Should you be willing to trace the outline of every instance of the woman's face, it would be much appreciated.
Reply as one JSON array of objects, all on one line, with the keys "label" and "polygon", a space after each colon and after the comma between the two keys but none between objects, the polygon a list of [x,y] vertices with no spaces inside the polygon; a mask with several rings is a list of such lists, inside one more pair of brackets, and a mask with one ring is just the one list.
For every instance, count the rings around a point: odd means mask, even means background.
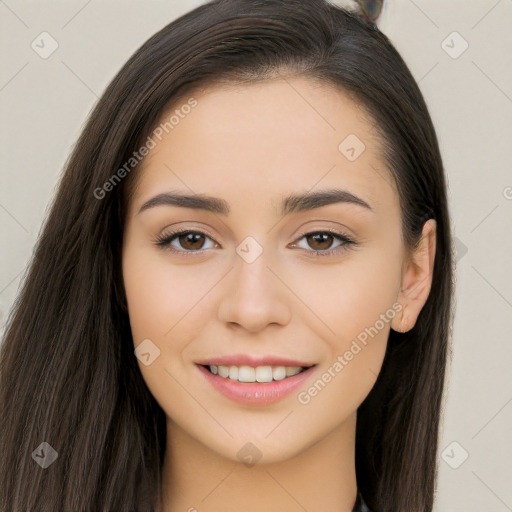
[{"label": "woman's face", "polygon": [[[361,109],[338,90],[303,79],[292,78],[236,87],[213,88],[194,95],[193,109],[177,105],[161,119],[166,123],[177,108],[175,120],[152,133],[149,152],[138,171],[136,190],[129,207],[124,237],[123,272],[132,332],[140,369],[148,387],[166,414],[170,425],[226,458],[239,461],[246,455],[261,458],[261,462],[276,462],[303,452],[351,419],[373,386],[383,362],[391,321],[401,307],[397,302],[406,255],[402,240],[399,200],[381,156],[377,136]],[[215,198],[212,209],[199,208],[199,201],[171,199],[171,195]],[[293,376],[293,366],[312,367]],[[205,368],[209,364],[217,366],[217,376]],[[171,232],[184,230],[186,234],[169,236]],[[231,371],[227,379],[218,374]]]}]

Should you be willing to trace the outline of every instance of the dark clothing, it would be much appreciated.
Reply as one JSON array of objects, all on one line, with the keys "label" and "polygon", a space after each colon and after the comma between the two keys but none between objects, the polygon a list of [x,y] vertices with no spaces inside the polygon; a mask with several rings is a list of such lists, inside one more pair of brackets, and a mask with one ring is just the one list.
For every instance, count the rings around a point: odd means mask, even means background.
[{"label": "dark clothing", "polygon": [[353,510],[353,512],[371,512],[371,511],[366,504],[359,490],[358,488],[358,490],[356,500]]}]

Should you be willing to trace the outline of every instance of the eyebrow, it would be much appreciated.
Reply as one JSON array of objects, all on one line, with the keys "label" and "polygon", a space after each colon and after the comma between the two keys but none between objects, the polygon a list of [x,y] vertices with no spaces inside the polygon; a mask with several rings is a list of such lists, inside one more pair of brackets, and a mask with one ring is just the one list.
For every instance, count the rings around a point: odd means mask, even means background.
[{"label": "eyebrow", "polygon": [[[346,203],[360,206],[372,212],[373,210],[370,205],[364,200],[348,191],[340,189],[331,189],[314,192],[300,193],[294,193],[284,197],[281,206],[281,216],[285,216],[292,213],[310,210],[337,203]],[[161,193],[145,202],[141,207],[138,214],[148,209],[159,206],[173,206],[203,210],[227,216],[230,212],[229,203],[222,199],[201,194],[186,194],[178,192],[172,192],[168,193]]]}]

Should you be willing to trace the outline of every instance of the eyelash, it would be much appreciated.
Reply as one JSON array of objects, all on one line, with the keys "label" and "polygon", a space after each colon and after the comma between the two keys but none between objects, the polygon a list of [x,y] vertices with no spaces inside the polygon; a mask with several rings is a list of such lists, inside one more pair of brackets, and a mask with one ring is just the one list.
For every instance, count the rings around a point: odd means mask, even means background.
[{"label": "eyelash", "polygon": [[[192,250],[180,250],[173,248],[170,244],[173,240],[179,236],[190,233],[203,235],[213,240],[211,236],[202,231],[183,229],[185,230],[177,230],[167,234],[161,235],[154,240],[156,246],[176,254],[187,256],[194,256],[198,254],[201,254],[208,249]],[[309,253],[312,253],[316,256],[328,256],[343,252],[356,245],[356,242],[347,236],[343,234],[327,229],[323,230],[313,231],[302,233],[297,240],[300,241],[303,237],[319,234],[328,234],[344,243],[336,248],[322,251],[316,250],[310,250],[302,249]]]}]

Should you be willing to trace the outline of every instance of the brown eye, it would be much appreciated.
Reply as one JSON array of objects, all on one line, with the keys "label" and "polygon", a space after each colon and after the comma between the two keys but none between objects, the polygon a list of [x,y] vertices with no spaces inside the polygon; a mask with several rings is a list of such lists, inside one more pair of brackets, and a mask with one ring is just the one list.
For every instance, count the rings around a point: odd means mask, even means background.
[{"label": "brown eye", "polygon": [[[347,236],[340,233],[328,231],[321,231],[305,233],[300,237],[299,241],[296,245],[317,256],[330,255],[341,252],[356,244],[356,242]],[[338,240],[338,244],[332,247],[333,242],[337,242]],[[304,240],[306,246],[300,244]]]},{"label": "brown eye", "polygon": [[184,249],[193,250],[199,250],[204,243],[205,236],[202,233],[190,232],[183,235],[178,236],[177,238],[180,244]]},{"label": "brown eye", "polygon": [[327,233],[316,233],[314,234],[306,235],[306,238],[310,247],[315,250],[325,250],[329,249],[331,245],[334,238],[333,234]]},{"label": "brown eye", "polygon": [[205,242],[208,240],[212,241],[211,237],[199,231],[181,230],[162,235],[155,242],[157,246],[168,249],[172,252],[179,253],[188,253],[192,254],[202,250],[212,248],[214,244],[205,247]]},{"label": "brown eye", "polygon": [[[193,255],[214,247],[215,243],[211,237],[204,233],[199,231],[182,230],[169,233],[160,237],[155,240],[155,244],[159,247],[167,249],[174,253],[179,253],[183,255]],[[351,246],[356,245],[355,241],[345,235],[328,231],[318,231],[316,232],[304,233],[299,240],[305,240],[307,247],[302,247],[299,243],[298,246],[316,255],[330,255],[347,249]],[[213,244],[208,247],[204,246],[206,240],[210,240]],[[333,242],[338,241],[338,245],[331,249]]]}]

